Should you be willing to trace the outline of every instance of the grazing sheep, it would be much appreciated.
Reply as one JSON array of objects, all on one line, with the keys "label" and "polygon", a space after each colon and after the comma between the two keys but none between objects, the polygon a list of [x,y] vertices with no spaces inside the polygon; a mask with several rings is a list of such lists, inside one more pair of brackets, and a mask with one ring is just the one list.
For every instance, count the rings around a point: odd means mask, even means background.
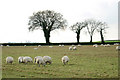
[{"label": "grazing sheep", "polygon": [[72,45],[73,48],[75,45]]},{"label": "grazing sheep", "polygon": [[34,63],[36,63],[36,59],[39,58],[43,58],[40,56],[36,56],[34,59]]},{"label": "grazing sheep", "polygon": [[119,45],[119,43],[114,43],[114,45]]},{"label": "grazing sheep", "polygon": [[6,63],[11,63],[12,64],[14,59],[12,58],[14,57],[8,56],[6,59]]},{"label": "grazing sheep", "polygon": [[49,48],[53,48],[53,46],[49,46]]},{"label": "grazing sheep", "polygon": [[72,46],[71,47],[70,45],[69,50],[72,50]]},{"label": "grazing sheep", "polygon": [[33,62],[32,58],[28,56],[24,56],[26,57],[23,57],[23,61],[24,63]]},{"label": "grazing sheep", "polygon": [[110,47],[110,44],[105,44],[104,47]]},{"label": "grazing sheep", "polygon": [[62,45],[59,45],[59,47],[62,47]]},{"label": "grazing sheep", "polygon": [[36,63],[39,64],[39,68],[41,63],[44,67],[46,65],[42,57],[37,57],[36,59]]},{"label": "grazing sheep", "polygon": [[98,47],[98,45],[96,44],[94,44],[93,47]]},{"label": "grazing sheep", "polygon": [[23,60],[23,56],[19,56],[21,57],[18,57],[18,63],[24,63]]},{"label": "grazing sheep", "polygon": [[78,44],[78,48],[79,47],[82,45]]},{"label": "grazing sheep", "polygon": [[73,50],[77,50],[77,47],[75,46],[74,45]]},{"label": "grazing sheep", "polygon": [[8,47],[9,47],[9,45],[5,45]]},{"label": "grazing sheep", "polygon": [[52,60],[50,56],[44,56],[43,59],[46,64],[48,63],[51,64],[52,62]]},{"label": "grazing sheep", "polygon": [[104,46],[102,43],[100,46]]},{"label": "grazing sheep", "polygon": [[120,46],[116,46],[116,50],[120,50]]},{"label": "grazing sheep", "polygon": [[66,62],[67,64],[69,60],[68,56],[63,56],[62,59],[62,64],[63,62],[65,66]]},{"label": "grazing sheep", "polygon": [[26,45],[23,46],[26,47]]},{"label": "grazing sheep", "polygon": [[41,45],[38,45],[38,47],[41,47]]}]

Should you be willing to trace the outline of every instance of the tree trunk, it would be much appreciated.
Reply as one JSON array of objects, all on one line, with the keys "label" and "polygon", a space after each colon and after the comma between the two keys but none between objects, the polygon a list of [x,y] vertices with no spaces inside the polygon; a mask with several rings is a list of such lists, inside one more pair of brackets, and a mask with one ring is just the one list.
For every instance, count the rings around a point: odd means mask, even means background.
[{"label": "tree trunk", "polygon": [[105,44],[104,43],[104,38],[102,33],[102,29],[100,32],[101,38],[101,43]]},{"label": "tree trunk", "polygon": [[80,35],[79,37],[80,33],[77,33],[77,42],[79,45]]},{"label": "tree trunk", "polygon": [[45,32],[44,30],[44,36],[47,44],[51,43],[50,42],[49,40],[50,38],[50,32],[46,30]]},{"label": "tree trunk", "polygon": [[90,36],[90,43],[92,43],[92,36]]}]

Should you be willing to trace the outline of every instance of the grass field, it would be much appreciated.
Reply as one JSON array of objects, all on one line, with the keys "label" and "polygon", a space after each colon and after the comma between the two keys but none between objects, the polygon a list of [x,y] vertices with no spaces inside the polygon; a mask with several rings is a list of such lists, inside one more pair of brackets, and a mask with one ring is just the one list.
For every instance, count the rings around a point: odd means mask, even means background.
[{"label": "grass field", "polygon": [[[5,47],[5,45],[2,49],[2,77],[5,78],[118,78],[118,51],[115,50],[116,46],[105,47],[99,46],[96,48],[91,45],[88,46],[84,45],[85,46],[77,47],[77,50],[72,51],[68,50],[69,46],[60,47],[56,46],[53,46],[53,48],[49,48],[48,46],[44,46],[40,47],[36,50],[33,49],[36,47],[38,46],[28,46],[24,47],[20,46],[15,46]],[[47,55],[52,57],[52,59],[53,63],[50,65],[42,66],[38,67],[38,65],[33,63],[25,64],[19,64],[18,61],[18,57],[21,56],[29,56],[33,58],[36,56],[45,56]],[[62,56],[63,56],[66,55],[70,58],[70,60],[68,64],[63,66],[63,64],[61,61]],[[14,59],[14,61],[12,65],[10,64],[6,64],[6,62],[5,60],[7,56],[12,56]]]}]

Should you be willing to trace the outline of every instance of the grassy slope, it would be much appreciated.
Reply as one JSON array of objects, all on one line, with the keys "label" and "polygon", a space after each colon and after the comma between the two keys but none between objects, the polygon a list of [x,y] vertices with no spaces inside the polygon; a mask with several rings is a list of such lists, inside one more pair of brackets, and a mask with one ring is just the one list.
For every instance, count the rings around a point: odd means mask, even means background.
[{"label": "grassy slope", "polygon": [[[2,74],[3,78],[26,78],[24,77],[31,78],[102,78],[106,77],[109,78],[118,77],[118,53],[115,49],[115,46],[107,47],[103,47],[95,48],[91,46],[84,46],[80,47],[75,51],[70,51],[68,50],[68,46],[62,47],[54,46],[52,49],[46,46],[42,47],[37,50],[32,49],[35,47],[3,47],[2,62],[3,60],[2,71],[3,72]],[[32,64],[18,64],[17,59],[20,56],[30,56],[33,58],[36,56],[44,56],[46,55],[51,56],[53,61],[52,65],[48,65],[44,67],[42,66],[38,67],[38,65]],[[63,66],[63,64],[61,62],[61,57],[65,55],[67,55],[70,59],[68,65]],[[11,66],[11,64],[6,64],[5,62],[5,58],[8,56],[13,56],[14,58],[14,62]]]}]

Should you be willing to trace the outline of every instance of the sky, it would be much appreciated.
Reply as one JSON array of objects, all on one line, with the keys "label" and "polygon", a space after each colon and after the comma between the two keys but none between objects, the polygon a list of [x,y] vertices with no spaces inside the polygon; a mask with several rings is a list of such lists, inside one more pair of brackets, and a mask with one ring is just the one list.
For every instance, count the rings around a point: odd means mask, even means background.
[{"label": "sky", "polygon": [[[60,30],[60,29],[52,31],[51,33],[50,42],[76,42],[76,33],[75,33],[69,29],[69,27],[77,22],[81,22],[87,19],[93,19],[101,21],[106,22],[109,28],[106,30],[106,34],[104,36],[105,40],[117,40],[118,38],[118,1],[120,0],[1,0],[0,3],[0,43],[14,42],[18,43],[23,42],[37,42],[44,43],[45,41],[44,35],[42,30],[34,30],[33,32],[29,32],[28,27],[29,27],[28,25],[29,17],[33,15],[34,11],[35,12],[46,10],[54,10],[54,11],[62,14],[64,19],[66,19],[68,23],[68,27],[64,30]],[[84,29],[81,33],[80,43],[81,42],[89,42],[90,40],[89,34],[84,31]],[[101,40],[100,36],[98,32],[95,32],[95,35],[93,35],[93,41],[99,41]]]}]

